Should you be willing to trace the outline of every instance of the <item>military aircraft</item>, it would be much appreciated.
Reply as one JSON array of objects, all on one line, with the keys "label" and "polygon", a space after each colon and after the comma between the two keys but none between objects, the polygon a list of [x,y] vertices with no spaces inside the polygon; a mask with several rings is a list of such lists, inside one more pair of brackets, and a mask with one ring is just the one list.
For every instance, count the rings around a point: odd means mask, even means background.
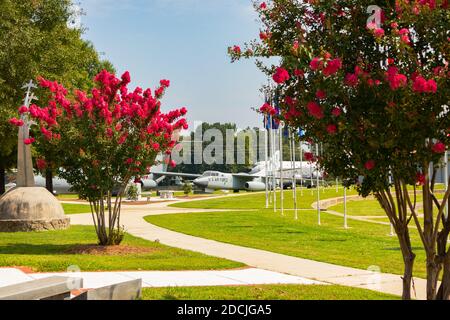
[{"label": "military aircraft", "polygon": [[[249,173],[225,173],[217,171],[206,171],[202,174],[177,173],[173,172],[154,172],[153,174],[165,176],[174,176],[192,180],[195,185],[203,189],[207,192],[211,192],[215,190],[227,190],[238,191],[242,190],[249,191],[265,191],[267,182],[271,186],[275,180],[275,184],[280,184],[281,170],[279,158],[279,154],[275,154],[273,158],[266,163],[265,161],[257,162]],[[302,183],[307,187],[313,187],[317,178],[322,178],[322,174],[317,168],[315,163],[298,161],[294,162],[288,161],[282,161],[283,188],[291,186],[295,177],[296,183]]]}]

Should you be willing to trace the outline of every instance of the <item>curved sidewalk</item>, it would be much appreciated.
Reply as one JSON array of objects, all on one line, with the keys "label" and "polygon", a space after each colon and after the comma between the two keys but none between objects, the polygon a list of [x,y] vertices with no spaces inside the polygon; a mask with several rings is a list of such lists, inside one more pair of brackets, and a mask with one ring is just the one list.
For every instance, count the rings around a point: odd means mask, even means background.
[{"label": "curved sidewalk", "polygon": [[[327,283],[363,288],[401,296],[402,290],[402,281],[400,275],[380,273],[299,258],[262,250],[229,244],[179,233],[153,225],[145,221],[144,217],[150,215],[199,212],[217,212],[221,210],[207,210],[183,209],[167,207],[169,203],[165,203],[154,208],[150,205],[124,209],[121,216],[121,221],[128,233],[147,240],[159,242],[166,245],[240,262],[252,267],[278,272]],[[91,214],[82,215],[71,215],[72,224],[79,225],[93,225]],[[415,279],[415,286],[417,293],[417,299],[425,299],[426,280],[421,279]]]}]

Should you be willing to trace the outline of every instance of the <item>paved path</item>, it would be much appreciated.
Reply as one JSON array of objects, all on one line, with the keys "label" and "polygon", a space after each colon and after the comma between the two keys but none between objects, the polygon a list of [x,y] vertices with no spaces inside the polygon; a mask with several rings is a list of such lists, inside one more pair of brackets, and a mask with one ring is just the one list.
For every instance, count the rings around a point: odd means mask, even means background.
[{"label": "paved path", "polygon": [[[172,231],[147,223],[143,218],[149,215],[200,212],[216,212],[221,210],[193,209],[187,209],[167,207],[170,203],[166,202],[147,206],[136,206],[132,208],[124,208],[120,222],[125,226],[127,233],[152,241],[157,241],[166,245],[240,262],[252,267],[296,276],[322,282],[368,289],[398,295],[402,294],[402,283],[401,276],[392,274],[380,273],[309,260],[252,248],[234,245],[188,235]],[[92,225],[91,215],[71,215],[72,224],[79,225]],[[417,293],[416,299],[425,299],[426,280],[421,279],[415,279],[415,286]]]},{"label": "paved path", "polygon": [[70,277],[83,278],[83,282],[84,288],[89,289],[98,288],[136,279],[142,279],[142,283],[143,287],[173,287],[196,286],[215,286],[238,285],[290,284],[314,285],[323,285],[323,283],[295,276],[253,268],[235,270],[215,271],[133,271],[111,272],[82,272],[60,273],[37,273],[27,274],[18,269],[10,268],[0,268],[0,287],[53,276],[65,276]]}]

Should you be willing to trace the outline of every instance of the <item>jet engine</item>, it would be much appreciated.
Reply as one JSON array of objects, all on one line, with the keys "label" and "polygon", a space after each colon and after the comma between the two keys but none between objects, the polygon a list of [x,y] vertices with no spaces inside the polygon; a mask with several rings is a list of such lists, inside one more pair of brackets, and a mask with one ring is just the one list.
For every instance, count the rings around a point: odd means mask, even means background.
[{"label": "jet engine", "polygon": [[248,191],[264,191],[266,186],[265,187],[265,183],[261,182],[256,182],[253,181],[245,183],[245,189]]}]

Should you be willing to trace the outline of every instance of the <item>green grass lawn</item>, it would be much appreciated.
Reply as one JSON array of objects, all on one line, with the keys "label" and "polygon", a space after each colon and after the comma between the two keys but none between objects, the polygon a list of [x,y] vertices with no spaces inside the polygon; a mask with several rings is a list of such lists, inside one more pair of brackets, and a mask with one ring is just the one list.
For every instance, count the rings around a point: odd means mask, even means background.
[{"label": "green grass lawn", "polygon": [[67,251],[79,245],[96,244],[97,240],[93,227],[81,226],[73,226],[68,230],[41,232],[19,233],[0,233],[0,267],[22,266],[29,267],[38,272],[51,272],[66,271],[69,266],[76,265],[83,271],[143,270],[188,270],[227,269],[231,268],[242,267],[242,264],[189,251],[173,248],[126,234],[123,245],[148,248],[147,252],[127,255],[99,255],[71,254]]},{"label": "green grass lawn", "polygon": [[65,214],[69,215],[72,214],[90,213],[91,211],[90,205],[82,204],[69,204],[63,203],[62,206],[64,210]]},{"label": "green grass lawn", "polygon": [[182,287],[160,288],[143,288],[143,300],[399,300],[400,297],[363,289],[331,285],[260,285],[256,286],[231,286],[209,287]]},{"label": "green grass lawn", "polygon": [[[380,267],[382,272],[402,274],[403,270],[403,264],[397,238],[389,236],[390,230],[389,226],[353,220],[349,221],[350,229],[344,230],[343,225],[343,218],[322,213],[322,226],[317,225],[317,213],[313,211],[300,211],[300,217],[298,221],[294,220],[292,211],[286,213],[286,217],[281,217],[280,213],[274,213],[269,210],[254,211],[207,213],[199,213],[151,216],[144,218],[151,223],[169,229],[187,234],[248,247],[261,249],[288,255],[363,269],[374,265]],[[412,230],[412,235],[414,250],[417,255],[415,270],[415,275],[425,277],[425,257],[417,234]]]},{"label": "green grass lawn", "polygon": [[[382,216],[386,217],[386,213],[381,207],[377,200],[366,199],[368,200],[347,201],[347,214],[355,216]],[[336,211],[344,214],[344,203],[339,204],[328,208],[330,210]]]},{"label": "green grass lawn", "polygon": [[79,199],[79,195],[77,194],[58,194],[57,197],[58,199],[63,200],[77,200]]},{"label": "green grass lawn", "polygon": [[[259,192],[257,193],[250,193],[243,195],[226,197],[218,199],[210,199],[206,200],[180,203],[172,204],[171,207],[188,208],[226,209],[260,209],[265,207],[265,192]],[[300,190],[298,190],[297,198],[298,208],[307,209],[311,209],[311,204],[317,200],[317,193],[316,189],[304,189],[302,197]],[[320,199],[339,197],[343,196],[343,191],[342,187],[338,193],[334,187],[324,189],[320,188]],[[284,195],[285,201],[284,207],[294,209],[294,203],[292,194],[292,190],[285,190]],[[357,194],[355,190],[352,189],[347,192],[348,195],[353,195]],[[280,192],[277,192],[277,204],[280,205]]]}]

